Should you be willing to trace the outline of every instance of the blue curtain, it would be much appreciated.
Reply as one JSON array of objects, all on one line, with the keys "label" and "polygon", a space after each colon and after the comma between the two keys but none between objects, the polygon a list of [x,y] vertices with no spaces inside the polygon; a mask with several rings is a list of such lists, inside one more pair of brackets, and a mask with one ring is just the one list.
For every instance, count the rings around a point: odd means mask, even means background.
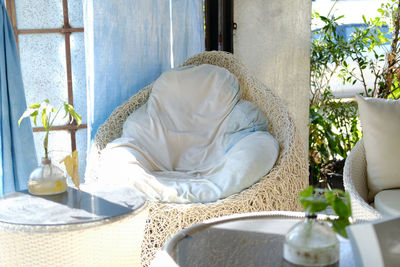
[{"label": "blue curtain", "polygon": [[88,121],[89,139],[93,138],[98,128],[106,119],[115,108],[141,89],[159,77],[161,73],[180,64],[187,58],[204,50],[204,29],[203,0],[122,0],[116,1],[86,0],[84,4],[85,41],[86,53],[88,109]]},{"label": "blue curtain", "polygon": [[30,174],[37,165],[37,161],[31,126],[29,120],[26,119],[19,129],[17,123],[19,118],[23,113],[26,108],[26,104],[21,72],[17,48],[9,18],[3,0],[1,0],[0,22],[1,26],[0,35],[0,87],[1,93],[0,98],[1,104],[0,125],[1,129],[0,144],[0,195],[27,188],[27,182]]}]

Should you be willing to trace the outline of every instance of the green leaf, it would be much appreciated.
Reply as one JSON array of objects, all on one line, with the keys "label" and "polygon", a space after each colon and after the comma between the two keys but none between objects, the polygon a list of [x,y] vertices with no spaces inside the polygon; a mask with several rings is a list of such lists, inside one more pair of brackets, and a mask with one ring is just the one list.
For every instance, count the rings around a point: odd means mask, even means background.
[{"label": "green leaf", "polygon": [[329,204],[326,200],[322,199],[320,200],[312,200],[310,203],[309,208],[309,212],[311,213],[315,213],[323,211],[327,208]]},{"label": "green leaf", "polygon": [[76,122],[78,126],[80,125],[82,120],[80,115],[76,112],[72,105],[65,103],[64,106],[65,112],[65,116],[69,115],[67,114],[71,115],[72,118],[75,119]]},{"label": "green leaf", "polygon": [[328,21],[329,23],[329,19],[327,17],[323,16],[320,15],[319,17],[322,21],[327,23]]},{"label": "green leaf", "polygon": [[45,130],[49,130],[48,120],[47,111],[46,113],[47,109],[45,107],[42,111],[42,115],[41,116],[43,128],[45,128]]},{"label": "green leaf", "polygon": [[329,204],[323,196],[324,195],[320,195],[320,197],[316,196],[313,195],[314,190],[317,195],[321,193],[320,189],[315,189],[311,186],[309,186],[309,187],[300,192],[298,198],[304,209],[311,213],[314,213],[322,211],[326,209],[326,208]]},{"label": "green leaf", "polygon": [[304,209],[311,213],[319,212],[325,210],[329,206],[331,206],[333,210],[338,217],[337,219],[328,219],[332,224],[332,229],[339,234],[346,238],[347,238],[346,226],[350,225],[349,218],[351,215],[351,211],[350,198],[349,194],[344,192],[341,190],[331,190],[316,188],[315,189],[311,186],[310,186],[299,193],[299,200],[303,206]]},{"label": "green leaf", "polygon": [[335,232],[339,234],[345,238],[348,238],[347,231],[346,232],[346,227],[350,225],[348,218],[341,218],[333,220],[329,220],[332,224],[332,228]]},{"label": "green leaf", "polygon": [[37,123],[37,120],[38,110],[35,111],[35,112],[31,114],[31,116],[33,119],[34,124],[36,127]]},{"label": "green leaf", "polygon": [[19,127],[23,119],[31,116],[35,116],[35,112],[37,116],[37,108],[29,108],[27,109],[26,109],[18,121],[18,125]]},{"label": "green leaf", "polygon": [[332,203],[336,197],[336,196],[333,191],[326,191],[325,194],[325,196],[328,202]]},{"label": "green leaf", "polygon": [[82,120],[81,116],[75,112],[75,111],[74,109],[71,113],[71,114],[75,120],[78,126],[81,124]]},{"label": "green leaf", "polygon": [[41,105],[37,103],[34,103],[36,104],[31,104],[33,105],[29,106],[29,108],[34,109],[40,108]]},{"label": "green leaf", "polygon": [[349,211],[350,216],[349,214],[350,217],[352,214],[351,202],[350,195],[348,192],[345,192],[345,197],[346,201],[345,202],[347,207]]},{"label": "green leaf", "polygon": [[313,186],[310,186],[300,192],[299,194],[299,198],[302,197],[304,198],[311,197],[313,193]]},{"label": "green leaf", "polygon": [[341,218],[347,218],[351,216],[351,210],[341,198],[338,197],[337,196],[331,204],[332,207],[335,213]]}]

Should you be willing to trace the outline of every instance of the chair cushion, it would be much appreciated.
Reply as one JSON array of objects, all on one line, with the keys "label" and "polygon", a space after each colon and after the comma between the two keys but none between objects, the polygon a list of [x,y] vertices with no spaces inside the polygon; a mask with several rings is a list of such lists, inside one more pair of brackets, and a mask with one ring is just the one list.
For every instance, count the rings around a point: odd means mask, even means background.
[{"label": "chair cushion", "polygon": [[376,194],[374,202],[375,208],[385,216],[400,216],[400,189],[392,189],[388,190],[384,190]]},{"label": "chair cushion", "polygon": [[142,106],[129,116],[124,125],[122,137],[110,143],[103,152],[104,179],[118,180],[122,183],[130,183],[144,193],[151,199],[168,202],[210,202],[239,192],[255,183],[272,168],[278,156],[279,148],[277,141],[267,132],[268,124],[266,119],[256,106],[249,102],[240,100],[241,94],[236,77],[224,68],[205,64],[206,65],[184,67],[165,72],[154,84],[147,103]]},{"label": "chair cushion", "polygon": [[363,132],[364,146],[366,152],[368,189],[369,187],[368,201],[373,201],[375,195],[382,190],[396,188],[400,188],[400,166],[399,162],[400,156],[400,140],[399,136],[400,130],[400,101],[396,100],[389,100],[373,98],[364,98],[357,95],[357,99]]}]

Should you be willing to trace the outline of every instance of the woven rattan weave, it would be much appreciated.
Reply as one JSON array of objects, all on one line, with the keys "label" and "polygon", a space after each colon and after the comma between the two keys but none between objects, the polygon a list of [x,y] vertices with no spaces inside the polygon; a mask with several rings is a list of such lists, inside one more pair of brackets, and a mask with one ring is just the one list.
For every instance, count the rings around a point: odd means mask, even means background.
[{"label": "woven rattan weave", "polygon": [[343,181],[345,189],[350,194],[351,200],[353,218],[357,220],[374,220],[380,218],[381,214],[370,205],[368,204],[367,199],[368,193],[367,170],[367,164],[365,154],[365,150],[362,139],[354,146],[346,160],[344,170],[344,181]]},{"label": "woven rattan weave", "polygon": [[[141,248],[137,244],[142,243],[146,220],[148,217],[148,210],[146,206],[142,206],[133,211],[124,203],[143,205],[144,200],[127,199],[118,204],[93,196],[86,198],[87,192],[75,190],[77,194],[71,194],[70,187],[67,192],[60,195],[41,197],[28,195],[27,190],[10,194],[0,198],[1,205],[0,232],[0,266],[98,266],[139,266],[141,262]],[[109,217],[99,206],[108,204],[113,209],[119,209],[115,206],[124,205],[126,213],[117,216]],[[115,191],[119,195],[124,194],[126,198],[126,191]],[[65,197],[66,202],[58,201],[57,199]]]},{"label": "woven rattan weave", "polygon": [[[257,183],[239,193],[213,203],[201,204],[168,204],[156,202],[149,202],[149,216],[145,229],[144,240],[142,244],[142,264],[147,266],[156,253],[164,244],[169,237],[184,228],[207,219],[233,214],[259,211],[282,210],[290,210],[295,211],[301,209],[297,200],[298,191],[306,187],[308,179],[308,169],[305,155],[304,146],[290,114],[283,101],[272,91],[250,74],[244,65],[230,53],[213,51],[199,54],[188,59],[182,65],[190,65],[211,64],[226,68],[238,78],[242,93],[242,98],[255,104],[265,114],[269,122],[269,132],[278,140],[280,147],[280,155],[273,169]],[[111,141],[121,136],[123,123],[132,112],[146,102],[151,91],[152,84],[144,88],[115,110],[106,121],[98,130],[87,163],[86,182],[93,183],[99,182],[96,174],[102,149]]]}]

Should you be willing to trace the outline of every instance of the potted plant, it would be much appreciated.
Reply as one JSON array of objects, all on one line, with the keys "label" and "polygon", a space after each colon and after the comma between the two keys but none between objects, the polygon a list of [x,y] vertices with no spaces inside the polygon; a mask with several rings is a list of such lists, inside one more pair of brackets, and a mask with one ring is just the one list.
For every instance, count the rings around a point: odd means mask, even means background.
[{"label": "potted plant", "polygon": [[[347,238],[346,226],[350,225],[351,207],[349,195],[341,190],[314,189],[311,185],[299,194],[299,200],[306,212],[306,219],[292,227],[287,234],[285,240],[283,257],[288,261],[292,263],[308,266],[322,266],[334,264],[339,260],[339,242],[336,236],[335,232],[346,238]],[[327,218],[327,222],[317,219],[316,213],[323,211],[329,207],[331,207],[335,215]],[[328,221],[331,225],[331,228],[327,223]]]},{"label": "potted plant", "polygon": [[344,101],[334,96],[331,87],[336,86],[339,78],[346,87],[362,88],[364,96],[391,99],[400,99],[400,28],[400,1],[392,0],[385,1],[378,10],[379,14],[377,17],[368,19],[362,15],[363,27],[353,27],[350,31],[344,30],[343,17],[334,15],[336,0],[325,17],[313,11],[312,20],[313,28],[311,42],[311,48],[310,69],[311,73],[310,110],[309,158],[310,166],[310,184],[323,186],[327,183],[332,187],[338,186],[342,188],[342,177],[344,161],[349,153],[362,136],[358,118],[357,105],[355,101]]},{"label": "potted plant", "polygon": [[37,116],[41,117],[42,126],[45,131],[45,137],[43,142],[44,150],[44,156],[41,161],[41,165],[31,173],[28,183],[28,189],[31,194],[38,195],[48,195],[61,193],[66,191],[67,187],[65,173],[59,168],[52,164],[49,154],[48,146],[49,134],[55,120],[63,109],[65,114],[64,117],[70,116],[71,120],[75,120],[76,124],[80,126],[81,118],[76,112],[72,105],[65,103],[57,110],[51,105],[49,100],[47,99],[40,103],[32,104],[22,115],[18,122],[18,126],[24,118],[31,117],[33,118],[33,122],[36,127],[37,123]]}]

